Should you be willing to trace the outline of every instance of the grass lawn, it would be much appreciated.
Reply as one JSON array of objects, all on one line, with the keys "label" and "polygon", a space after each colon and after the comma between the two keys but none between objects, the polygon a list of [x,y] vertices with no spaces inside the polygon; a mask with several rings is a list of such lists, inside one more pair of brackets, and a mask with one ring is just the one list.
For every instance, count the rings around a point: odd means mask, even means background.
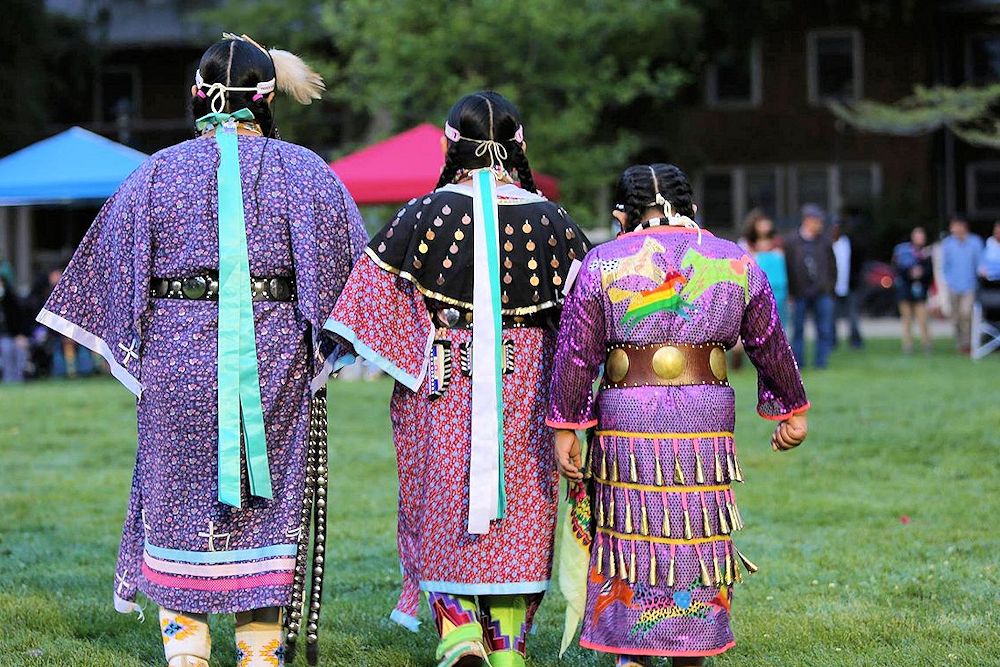
[{"label": "grass lawn", "polygon": [[[751,368],[735,376],[740,408],[737,436],[748,482],[738,493],[747,528],[738,544],[762,569],[736,592],[734,610],[737,647],[713,662],[716,667],[744,665],[886,666],[1000,664],[1000,545],[995,524],[1000,513],[1000,358],[974,363],[954,355],[942,340],[933,356],[900,357],[894,341],[872,341],[864,352],[839,351],[830,370],[805,374],[813,407],[809,440],[798,451],[778,455],[768,450],[769,424],[754,416],[755,378]],[[109,379],[39,383],[0,392],[0,665],[117,666],[163,665],[154,605],[145,601],[146,623],[114,613],[111,603],[114,562],[134,457],[135,423],[132,396]],[[387,415],[388,382],[331,384],[331,484],[330,545],[321,664],[335,666],[432,666],[435,639],[429,622],[414,636],[385,620],[397,593],[398,571],[395,550],[395,465]],[[541,608],[538,634],[529,640],[532,666],[556,666],[562,618],[562,598],[553,592]],[[232,618],[213,619],[216,637],[212,665],[233,665]],[[573,647],[563,662],[570,665],[608,665],[610,660]]]}]

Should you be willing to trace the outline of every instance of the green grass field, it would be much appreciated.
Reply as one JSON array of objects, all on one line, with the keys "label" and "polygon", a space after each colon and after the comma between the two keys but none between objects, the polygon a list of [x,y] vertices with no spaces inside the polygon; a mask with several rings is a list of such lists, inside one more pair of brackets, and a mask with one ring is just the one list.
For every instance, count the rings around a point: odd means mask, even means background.
[{"label": "green grass field", "polygon": [[[865,352],[838,351],[828,371],[806,373],[812,406],[810,439],[797,451],[775,455],[768,448],[769,425],[754,415],[755,376],[746,368],[734,380],[741,401],[737,435],[748,483],[738,491],[747,529],[740,537],[740,546],[762,569],[736,592],[734,611],[737,647],[713,662],[716,667],[743,665],[887,666],[1000,664],[1000,543],[995,526],[1000,513],[1000,358],[974,364],[953,354],[942,340],[933,356],[900,357],[895,341],[873,341]],[[110,379],[35,383],[22,388],[0,388],[0,665],[131,666],[163,664],[154,605],[145,600],[146,623],[114,613],[111,603],[114,561],[134,457],[135,422],[132,396]],[[398,573],[395,551],[395,466],[387,415],[388,381],[331,384],[331,481],[330,550],[322,640],[322,664],[332,666],[432,666],[435,638],[429,623],[415,636],[385,620],[395,601]],[[555,591],[542,607],[537,635],[529,640],[532,666],[557,666],[563,602]],[[232,618],[215,618],[213,665],[233,665]],[[569,665],[608,665],[610,660],[573,647],[562,662]]]}]

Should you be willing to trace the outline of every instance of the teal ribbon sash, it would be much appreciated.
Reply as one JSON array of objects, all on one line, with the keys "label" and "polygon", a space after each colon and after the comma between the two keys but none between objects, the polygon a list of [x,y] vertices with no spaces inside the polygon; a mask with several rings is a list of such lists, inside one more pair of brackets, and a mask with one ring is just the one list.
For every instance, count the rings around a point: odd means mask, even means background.
[{"label": "teal ribbon sash", "polygon": [[503,383],[502,371],[504,350],[503,346],[502,315],[500,277],[499,228],[497,203],[496,184],[492,170],[480,170],[475,173],[475,183],[483,203],[484,223],[483,230],[486,236],[487,265],[490,278],[489,285],[491,311],[495,345],[492,351],[497,374],[495,387],[497,411],[496,417],[498,430],[497,441],[498,473],[498,501],[496,518],[504,518],[506,513],[505,467],[504,456]]},{"label": "teal ribbon sash", "polygon": [[237,508],[241,508],[241,432],[246,451],[249,491],[254,496],[273,498],[265,433],[256,342],[245,216],[236,129],[236,121],[253,120],[253,115],[247,108],[231,114],[213,113],[197,119],[198,129],[213,126],[220,155],[218,172],[219,270],[219,307],[217,360],[218,376],[218,497],[220,502]]}]

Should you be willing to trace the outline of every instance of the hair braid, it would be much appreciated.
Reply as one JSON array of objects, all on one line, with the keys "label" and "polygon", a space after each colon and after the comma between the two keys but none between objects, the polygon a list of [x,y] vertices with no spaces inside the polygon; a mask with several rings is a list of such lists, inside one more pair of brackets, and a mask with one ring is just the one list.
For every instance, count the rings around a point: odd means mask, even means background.
[{"label": "hair braid", "polygon": [[461,168],[458,158],[457,143],[449,143],[448,147],[445,154],[445,162],[442,171],[435,189],[440,188],[453,182],[454,179]]},{"label": "hair braid", "polygon": [[511,166],[516,171],[517,177],[522,188],[536,194],[538,190],[533,179],[533,175],[531,169],[527,156],[522,146],[519,142],[514,141],[509,144],[508,149],[511,154]]},{"label": "hair braid", "polygon": [[622,208],[627,218],[625,226],[628,230],[635,226],[650,209],[660,209],[654,202],[658,191],[670,203],[673,213],[690,217],[694,215],[691,187],[684,172],[674,165],[659,163],[649,165],[634,165],[627,168],[620,177],[616,188],[615,203]]}]

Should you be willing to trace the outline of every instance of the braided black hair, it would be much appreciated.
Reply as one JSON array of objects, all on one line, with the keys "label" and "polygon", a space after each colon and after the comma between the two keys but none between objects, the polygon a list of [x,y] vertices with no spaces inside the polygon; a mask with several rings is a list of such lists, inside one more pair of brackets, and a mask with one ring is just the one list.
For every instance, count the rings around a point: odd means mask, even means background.
[{"label": "braided black hair", "polygon": [[[518,179],[524,189],[534,192],[536,189],[527,157],[519,141],[513,138],[521,123],[520,115],[513,103],[496,91],[481,91],[463,97],[453,106],[448,115],[448,124],[457,130],[464,138],[474,140],[486,140],[492,138],[501,144],[507,152],[507,158],[503,160],[503,167],[509,171],[516,171]],[[444,165],[437,187],[451,183],[461,169],[473,169],[492,166],[489,152],[479,156],[475,154],[479,144],[474,141],[449,141]]]},{"label": "braided black hair", "polygon": [[627,218],[625,229],[630,229],[639,223],[648,210],[652,209],[667,213],[654,202],[658,191],[670,204],[675,214],[694,217],[694,212],[692,188],[684,172],[675,165],[660,163],[649,165],[634,165],[629,167],[621,174],[616,187],[615,204],[621,207]]},{"label": "braided black hair", "polygon": [[[199,69],[205,84],[222,83],[228,86],[254,88],[258,83],[275,78],[275,69],[271,56],[252,43],[239,39],[224,39],[210,46],[203,55],[199,63]],[[251,111],[266,137],[276,137],[276,130],[271,107],[265,97],[254,101],[255,91],[228,91],[225,111],[230,113],[245,107]],[[212,112],[210,99],[196,95],[192,99],[191,105],[194,120]]]}]

